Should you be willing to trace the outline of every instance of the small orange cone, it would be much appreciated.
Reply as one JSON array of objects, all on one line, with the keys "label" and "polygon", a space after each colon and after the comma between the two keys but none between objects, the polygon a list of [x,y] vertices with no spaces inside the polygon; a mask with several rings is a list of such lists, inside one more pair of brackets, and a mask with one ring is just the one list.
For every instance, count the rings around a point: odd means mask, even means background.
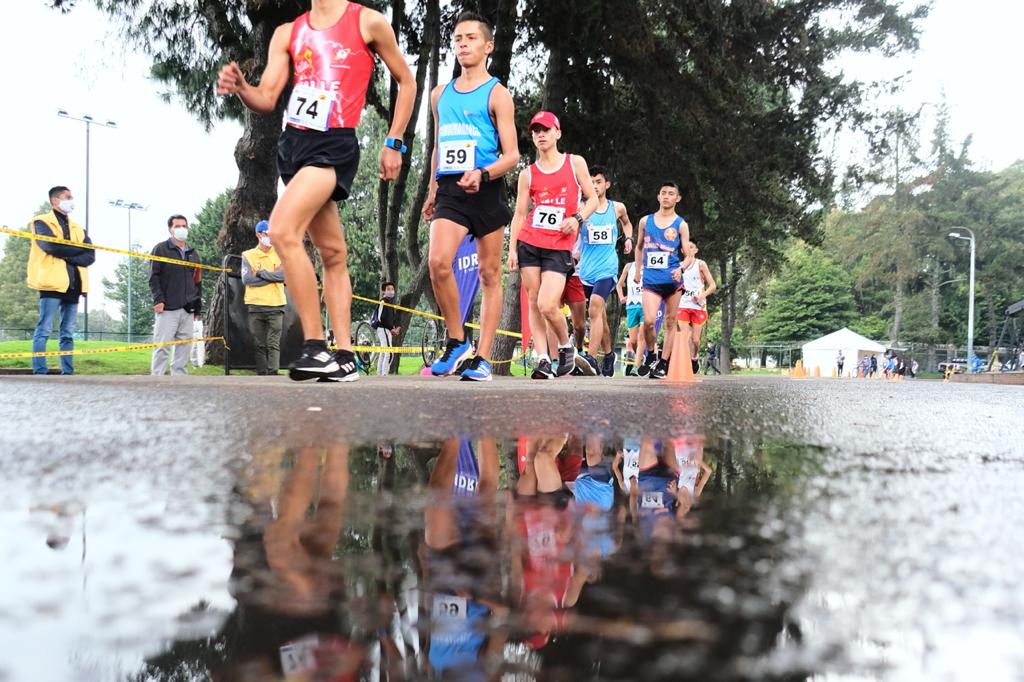
[{"label": "small orange cone", "polygon": [[837,369],[833,367],[831,371],[831,378],[834,379],[838,378],[842,378],[841,375],[837,375]]},{"label": "small orange cone", "polygon": [[805,377],[804,371],[803,369],[802,360],[797,360],[793,369],[793,378],[797,379],[801,379]]},{"label": "small orange cone", "polygon": [[693,373],[689,348],[689,343],[683,339],[683,334],[677,330],[674,340],[672,355],[670,359],[667,380],[674,382],[694,382],[695,380]]},{"label": "small orange cone", "polygon": [[814,378],[821,378],[821,375],[820,366],[815,366],[814,371],[814,375],[813,373]]}]

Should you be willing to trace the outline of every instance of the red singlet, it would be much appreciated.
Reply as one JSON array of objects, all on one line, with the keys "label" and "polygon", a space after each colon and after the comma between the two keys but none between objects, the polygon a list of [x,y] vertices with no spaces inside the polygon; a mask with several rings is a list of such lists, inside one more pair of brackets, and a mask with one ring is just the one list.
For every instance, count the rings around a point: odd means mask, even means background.
[{"label": "red singlet", "polygon": [[309,22],[310,13],[303,14],[294,21],[289,46],[293,67],[293,84],[306,85],[334,93],[334,103],[329,121],[329,128],[356,128],[360,120],[374,64],[374,56],[364,41],[360,28],[360,17],[363,6],[351,1],[338,22],[329,28],[321,30],[314,29]]},{"label": "red singlet", "polygon": [[[561,215],[561,219],[570,218],[578,211],[581,188],[575,176],[570,154],[565,153],[560,167],[552,172],[544,172],[535,161],[530,167],[530,200],[532,208],[518,236],[518,241],[541,248],[556,250],[571,250],[576,242],[578,230],[563,234],[559,231],[560,219],[553,224],[550,219],[554,215],[546,209],[553,208],[557,210],[554,216]],[[541,223],[546,227],[537,227]]]}]

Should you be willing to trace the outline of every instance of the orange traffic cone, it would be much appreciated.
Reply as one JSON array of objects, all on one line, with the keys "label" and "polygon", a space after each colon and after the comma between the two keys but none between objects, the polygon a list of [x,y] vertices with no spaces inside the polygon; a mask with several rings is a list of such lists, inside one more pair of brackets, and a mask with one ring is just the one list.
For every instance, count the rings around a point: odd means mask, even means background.
[{"label": "orange traffic cone", "polygon": [[833,367],[831,371],[831,378],[834,379],[838,378],[842,378],[842,376],[837,374],[837,369]]},{"label": "orange traffic cone", "polygon": [[674,382],[694,382],[695,380],[693,373],[688,340],[684,339],[682,333],[677,331],[674,339],[672,355],[670,359],[667,380]]},{"label": "orange traffic cone", "polygon": [[820,366],[815,366],[813,374],[814,378],[821,378],[821,375]]},{"label": "orange traffic cone", "polygon": [[803,369],[802,360],[797,360],[797,361],[793,369],[793,378],[797,379],[801,379],[805,377]]}]

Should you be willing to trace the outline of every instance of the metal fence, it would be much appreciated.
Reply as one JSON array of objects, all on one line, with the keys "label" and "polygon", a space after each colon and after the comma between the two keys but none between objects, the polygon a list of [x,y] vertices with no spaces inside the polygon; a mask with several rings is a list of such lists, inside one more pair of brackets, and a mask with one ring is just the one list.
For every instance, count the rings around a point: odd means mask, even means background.
[{"label": "metal fence", "polygon": [[[776,369],[792,368],[797,360],[801,359],[803,342],[785,341],[784,342],[753,344],[733,344],[732,365],[744,368],[757,368]],[[949,344],[945,345],[910,342],[901,342],[888,349],[909,363],[916,359],[921,371],[940,372],[948,362],[966,363],[967,348]],[[978,346],[973,348],[976,357],[981,360],[984,370],[1021,370],[1024,366],[1024,348]]]},{"label": "metal fence", "polygon": [[[128,343],[129,339],[127,334],[119,332],[99,332],[90,330],[87,336],[82,330],[76,330],[74,334],[75,341],[102,341]],[[31,340],[34,333],[34,328],[0,328],[0,342],[7,341],[24,341]],[[152,342],[152,334],[131,334],[131,344],[146,344]],[[50,340],[56,340],[58,335],[55,329],[50,336]]]}]

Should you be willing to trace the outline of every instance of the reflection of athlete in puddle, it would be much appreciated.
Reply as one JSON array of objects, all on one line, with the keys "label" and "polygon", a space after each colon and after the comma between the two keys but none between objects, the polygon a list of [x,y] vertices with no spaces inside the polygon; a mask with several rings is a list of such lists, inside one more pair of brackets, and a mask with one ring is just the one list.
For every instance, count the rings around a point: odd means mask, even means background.
[{"label": "reflection of athlete in puddle", "polygon": [[713,472],[712,468],[704,461],[704,437],[697,435],[693,435],[671,440],[675,459],[679,471],[678,482],[678,503],[688,511],[696,503]]},{"label": "reflection of athlete in puddle", "polygon": [[349,479],[349,446],[335,445],[324,448],[305,448],[285,452],[282,459],[263,463],[272,467],[290,467],[275,498],[250,500],[255,515],[242,525],[242,535],[235,544],[235,564],[231,584],[238,606],[224,627],[230,642],[225,669],[214,679],[233,679],[244,672],[245,679],[315,676],[329,670],[335,674],[330,679],[348,679],[358,671],[363,654],[349,642],[343,605],[344,587],[338,564],[333,559],[344,521]]},{"label": "reflection of athlete in puddle", "polygon": [[428,660],[434,675],[460,678],[482,676],[486,670],[500,664],[506,638],[504,631],[491,626],[492,618],[506,615],[508,609],[504,602],[495,504],[499,466],[496,441],[491,437],[480,440],[478,458],[469,439],[450,439],[444,442],[429,481],[430,500],[424,512],[425,524],[424,542],[419,551],[425,593],[423,606],[429,614],[430,630]]},{"label": "reflection of athlete in puddle", "polygon": [[687,513],[692,505],[688,494],[685,503],[681,505],[678,485],[680,470],[671,445],[665,449],[661,442],[645,437],[640,443],[637,475],[631,480],[629,505],[633,520],[642,536],[669,539],[675,531],[677,521]]}]

